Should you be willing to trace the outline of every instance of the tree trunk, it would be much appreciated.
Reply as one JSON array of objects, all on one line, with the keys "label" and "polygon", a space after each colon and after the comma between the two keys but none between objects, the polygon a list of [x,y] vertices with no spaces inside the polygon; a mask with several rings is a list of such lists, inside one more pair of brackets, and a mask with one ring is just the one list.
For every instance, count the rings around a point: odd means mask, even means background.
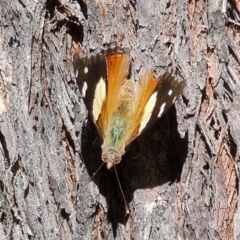
[{"label": "tree trunk", "polygon": [[[240,129],[239,125],[240,93],[240,37],[239,32],[240,18],[238,1],[165,1],[150,0],[96,1],[73,1],[59,0],[37,1],[14,1],[1,0],[0,7],[1,18],[0,35],[0,186],[0,239],[172,239],[240,239],[239,184],[239,163]],[[90,55],[115,46],[122,46],[130,49],[132,58],[131,79],[138,80],[143,70],[154,69],[156,76],[170,70],[180,80],[186,80],[187,86],[173,108],[151,128],[131,144],[117,169],[124,194],[130,209],[130,214],[126,216],[120,189],[114,172],[103,167],[88,184],[88,180],[101,164],[100,144],[95,140],[98,135],[91,123],[87,121],[87,111],[76,82],[72,65],[72,56],[76,51],[81,52],[83,56]]]}]

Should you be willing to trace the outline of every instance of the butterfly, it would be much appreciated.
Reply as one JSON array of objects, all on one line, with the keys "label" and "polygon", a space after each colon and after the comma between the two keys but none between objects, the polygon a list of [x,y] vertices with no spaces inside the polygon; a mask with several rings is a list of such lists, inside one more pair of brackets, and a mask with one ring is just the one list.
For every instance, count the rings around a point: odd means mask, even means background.
[{"label": "butterfly", "polygon": [[128,78],[131,61],[130,51],[128,49],[116,48],[94,56],[88,57],[81,57],[78,52],[73,55],[73,64],[79,89],[86,105],[90,116],[96,126],[102,141],[102,161],[106,163],[107,168],[109,169],[120,162],[127,146],[135,139],[146,129],[159,119],[173,104],[177,96],[182,94],[185,85],[184,81],[180,82],[176,81],[174,77],[167,71],[161,76],[154,78],[152,70],[148,70],[145,74],[140,77],[139,81],[135,82]]}]

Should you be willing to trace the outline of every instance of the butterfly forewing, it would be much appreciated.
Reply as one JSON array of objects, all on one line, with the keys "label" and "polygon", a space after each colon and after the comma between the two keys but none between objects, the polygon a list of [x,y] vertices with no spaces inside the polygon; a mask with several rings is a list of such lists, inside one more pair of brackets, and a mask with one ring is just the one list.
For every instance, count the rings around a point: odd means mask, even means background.
[{"label": "butterfly forewing", "polygon": [[[89,58],[86,57],[82,58],[76,53],[73,57],[74,68],[77,80],[78,85],[85,103],[88,109],[90,115],[95,124],[97,121],[101,112],[102,107],[106,99],[107,83],[106,84],[107,78],[107,65],[106,61],[105,56],[101,54],[97,54],[96,56],[92,56]],[[99,129],[102,134],[103,129]]]},{"label": "butterfly forewing", "polygon": [[111,119],[113,114],[117,111],[118,104],[117,97],[118,99],[120,89],[128,74],[130,65],[130,57],[129,53],[111,53],[107,55],[106,54],[107,69],[108,77],[107,86],[106,101],[103,106],[102,109],[101,114],[98,120],[97,124],[98,124],[100,128],[104,129],[103,133],[105,137],[109,129],[109,124],[111,124]]},{"label": "butterfly forewing", "polygon": [[154,78],[151,71],[150,71],[140,79],[139,86],[140,84],[140,93],[141,100],[139,104],[136,116],[133,120],[133,124],[126,143],[126,147],[128,145],[138,136],[145,130],[157,121],[157,119],[161,117],[173,104],[177,96],[181,94],[186,83],[176,81],[172,75],[168,72],[164,73],[162,77],[155,79]]},{"label": "butterfly forewing", "polygon": [[185,82],[178,82],[170,73],[166,72],[162,77],[160,82],[158,86],[155,91],[157,94],[157,99],[150,118],[148,123],[146,127],[148,127],[151,125],[167,111],[174,103],[177,97],[178,96],[183,93],[183,89],[185,86]]},{"label": "butterfly forewing", "polygon": [[[137,96],[136,97],[135,108],[136,108],[132,117],[131,122],[132,123],[128,133],[128,137],[126,143],[126,145],[130,144],[140,133],[139,129],[140,129],[142,124],[145,124],[141,121],[143,120],[143,116],[145,112],[151,112],[153,106],[154,106],[155,102],[151,96],[154,91],[159,83],[160,79],[160,78],[155,79],[153,76],[152,71],[149,71],[143,76],[139,82],[135,84],[136,91],[135,91]],[[146,105],[149,101],[149,99],[152,104],[146,106]]]}]

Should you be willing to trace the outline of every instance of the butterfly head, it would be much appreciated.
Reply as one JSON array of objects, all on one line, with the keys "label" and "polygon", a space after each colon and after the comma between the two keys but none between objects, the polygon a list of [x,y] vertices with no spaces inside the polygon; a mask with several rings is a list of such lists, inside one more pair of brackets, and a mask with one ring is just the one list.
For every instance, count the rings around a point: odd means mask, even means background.
[{"label": "butterfly head", "polygon": [[110,147],[102,146],[102,161],[105,162],[106,162],[107,168],[110,169],[114,165],[120,163],[121,159],[122,161],[122,156],[123,156],[125,152],[124,150],[120,150],[113,147]]}]

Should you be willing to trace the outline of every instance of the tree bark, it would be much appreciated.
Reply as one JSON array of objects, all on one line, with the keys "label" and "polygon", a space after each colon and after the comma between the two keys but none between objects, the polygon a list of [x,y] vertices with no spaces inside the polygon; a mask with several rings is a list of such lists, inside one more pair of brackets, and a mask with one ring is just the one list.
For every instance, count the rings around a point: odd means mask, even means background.
[{"label": "tree bark", "polygon": [[[239,44],[240,8],[237,1],[160,1],[154,0],[92,1],[88,0],[82,1],[51,0],[45,1],[10,1],[2,0],[0,4],[1,21],[0,30],[0,141],[0,239],[191,239],[240,239],[239,182],[240,110],[240,48]],[[120,189],[114,172],[103,167],[88,184],[88,180],[101,164],[100,144],[96,141],[97,133],[91,123],[87,119],[87,111],[76,83],[72,65],[72,55],[77,51],[87,56],[115,46],[130,48],[132,57],[131,78],[137,81],[142,72],[152,68],[157,76],[165,71],[172,71],[177,79],[187,81],[187,86],[173,108],[151,128],[131,144],[117,169],[124,194],[130,209],[130,214],[126,217]]]}]

